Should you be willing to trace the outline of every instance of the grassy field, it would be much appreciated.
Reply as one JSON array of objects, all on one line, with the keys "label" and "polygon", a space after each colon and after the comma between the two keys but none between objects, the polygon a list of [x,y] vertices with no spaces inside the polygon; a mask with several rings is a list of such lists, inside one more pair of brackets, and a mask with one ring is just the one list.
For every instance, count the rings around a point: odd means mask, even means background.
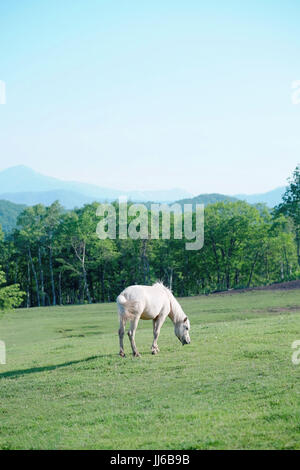
[{"label": "grassy field", "polygon": [[300,366],[292,364],[292,342],[300,338],[300,290],[283,291],[277,290],[197,297],[180,300],[191,321],[191,345],[183,347],[175,337],[170,319],[163,326],[159,343],[161,353],[156,356],[151,356],[152,322],[140,321],[136,339],[142,358],[131,358],[128,337],[125,341],[127,356],[124,360],[118,356],[117,317],[115,304],[19,310],[5,316],[0,323],[0,339],[7,343],[7,365],[0,365],[0,449],[68,449],[72,448],[125,449],[300,449]]}]

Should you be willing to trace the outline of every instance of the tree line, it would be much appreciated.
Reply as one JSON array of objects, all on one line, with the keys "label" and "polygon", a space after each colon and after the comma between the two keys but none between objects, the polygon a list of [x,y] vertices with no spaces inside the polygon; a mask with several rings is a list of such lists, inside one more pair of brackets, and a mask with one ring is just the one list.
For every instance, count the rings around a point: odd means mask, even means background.
[{"label": "tree line", "polygon": [[25,208],[19,216],[16,229],[5,237],[0,230],[0,284],[6,279],[6,287],[0,289],[0,310],[9,297],[5,292],[9,287],[11,294],[11,305],[28,307],[113,301],[123,288],[132,284],[150,284],[157,280],[163,281],[178,296],[194,295],[229,289],[263,285],[300,277],[300,167],[297,166],[282,202],[275,210],[271,211],[264,205],[253,206],[241,201],[210,204],[205,209],[204,246],[200,251],[185,250],[186,239],[155,240],[151,239],[99,239],[95,230],[100,219],[96,215],[98,203],[88,204],[78,209],[67,211],[57,202],[47,207],[40,204]]}]

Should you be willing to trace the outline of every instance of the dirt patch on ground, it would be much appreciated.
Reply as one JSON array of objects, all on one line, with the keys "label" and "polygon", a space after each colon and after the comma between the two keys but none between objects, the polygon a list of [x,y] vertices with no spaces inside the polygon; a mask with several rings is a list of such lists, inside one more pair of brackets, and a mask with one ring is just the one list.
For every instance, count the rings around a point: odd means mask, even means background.
[{"label": "dirt patch on ground", "polygon": [[275,289],[300,289],[300,280],[295,280],[293,281],[278,283],[267,286],[259,287],[255,289],[259,289],[272,290]]},{"label": "dirt patch on ground", "polygon": [[267,311],[273,313],[290,312],[300,311],[300,304],[299,306],[283,307],[273,307],[268,309]]},{"label": "dirt patch on ground", "polygon": [[282,290],[299,289],[300,291],[300,280],[293,280],[295,281],[290,281],[286,282],[278,283],[266,286],[253,287],[249,288],[241,289],[231,289],[226,291],[222,291],[213,293],[213,295],[228,294],[235,294],[243,292],[247,292],[257,290]]}]

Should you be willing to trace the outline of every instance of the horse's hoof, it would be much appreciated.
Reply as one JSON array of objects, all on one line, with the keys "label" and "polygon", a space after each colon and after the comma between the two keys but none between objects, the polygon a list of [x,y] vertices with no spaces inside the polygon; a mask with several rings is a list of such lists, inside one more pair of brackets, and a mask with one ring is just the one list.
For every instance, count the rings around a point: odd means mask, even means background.
[{"label": "horse's hoof", "polygon": [[138,353],[133,353],[133,357],[141,357],[141,355],[137,352]]},{"label": "horse's hoof", "polygon": [[122,351],[120,351],[119,356],[122,357],[126,357],[125,353]]},{"label": "horse's hoof", "polygon": [[157,347],[156,347],[152,349],[152,354],[154,355],[160,352],[159,348]]}]

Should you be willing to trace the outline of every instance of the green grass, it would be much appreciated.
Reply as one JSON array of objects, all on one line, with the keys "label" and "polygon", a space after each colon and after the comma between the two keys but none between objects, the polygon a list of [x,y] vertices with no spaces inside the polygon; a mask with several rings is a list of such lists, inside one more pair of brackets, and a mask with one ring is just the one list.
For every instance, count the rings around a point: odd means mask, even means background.
[{"label": "green grass", "polygon": [[161,352],[156,356],[151,356],[152,322],[140,321],[136,339],[142,358],[131,358],[128,338],[125,336],[126,359],[118,357],[118,322],[115,304],[21,310],[6,315],[0,322],[0,338],[7,343],[7,365],[0,365],[0,449],[68,449],[72,448],[99,449],[300,449],[300,367],[292,364],[292,342],[300,338],[300,291],[254,291],[247,293],[207,296],[180,300],[191,321],[191,345],[183,347],[175,337],[169,319],[163,326],[159,342]]}]

